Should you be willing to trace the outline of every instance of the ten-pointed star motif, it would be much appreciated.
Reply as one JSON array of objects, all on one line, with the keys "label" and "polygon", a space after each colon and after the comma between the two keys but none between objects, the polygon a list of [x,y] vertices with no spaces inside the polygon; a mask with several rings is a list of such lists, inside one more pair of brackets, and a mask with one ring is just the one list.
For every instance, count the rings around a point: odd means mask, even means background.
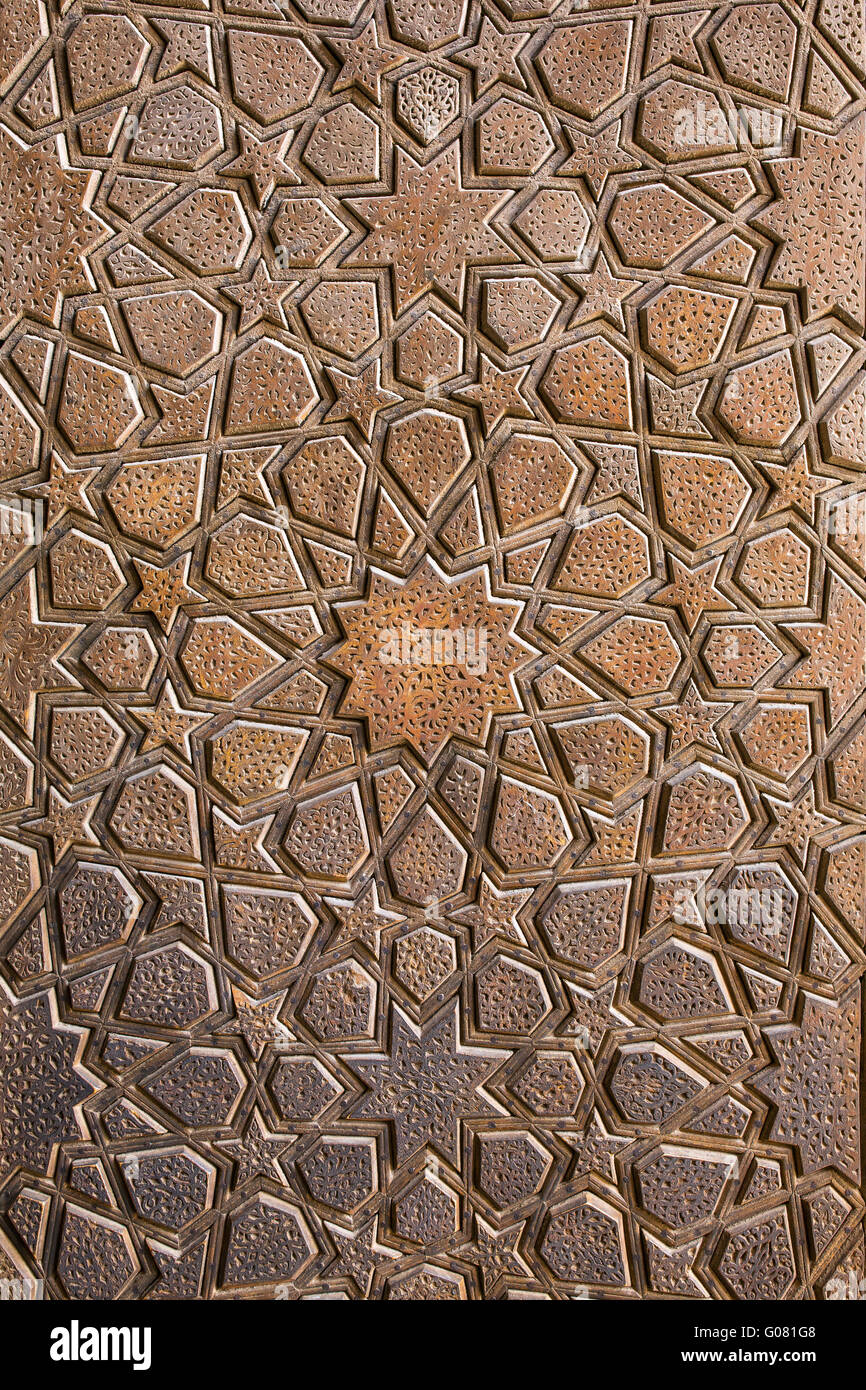
[{"label": "ten-pointed star motif", "polygon": [[[340,619],[347,637],[329,660],[351,677],[340,714],[368,719],[371,745],[375,750],[407,739],[429,764],[450,736],[460,736],[482,742],[494,714],[519,710],[511,673],[527,659],[523,644],[512,632],[519,605],[491,598],[487,570],[449,580],[426,558],[403,583],[374,570],[367,600],[340,607]],[[484,659],[474,650],[484,632]],[[440,659],[430,659],[436,640]],[[460,644],[453,638],[459,628]],[[433,615],[436,627],[428,626]]]},{"label": "ten-pointed star motif", "polygon": [[467,265],[474,262],[512,260],[513,256],[498,233],[489,225],[490,219],[512,195],[510,191],[467,189],[462,182],[460,144],[456,141],[426,165],[419,164],[404,150],[397,146],[394,173],[394,193],[346,201],[371,229],[359,248],[348,259],[347,265],[391,266],[395,293],[395,314],[400,314],[425,292],[435,287],[455,305],[462,304]]}]

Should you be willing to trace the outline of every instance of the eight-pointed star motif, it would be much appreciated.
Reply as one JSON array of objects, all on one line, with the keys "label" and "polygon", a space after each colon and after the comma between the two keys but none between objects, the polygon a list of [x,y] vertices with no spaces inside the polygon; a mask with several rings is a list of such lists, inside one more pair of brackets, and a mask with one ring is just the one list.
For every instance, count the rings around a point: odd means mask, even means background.
[{"label": "eight-pointed star motif", "polygon": [[347,263],[351,265],[391,266],[394,284],[395,311],[398,315],[433,286],[457,306],[462,305],[467,263],[512,261],[513,256],[498,233],[490,225],[490,219],[511,197],[510,191],[467,188],[463,183],[459,142],[455,141],[426,165],[419,164],[405,151],[397,146],[394,173],[394,193],[346,201],[371,229]]}]

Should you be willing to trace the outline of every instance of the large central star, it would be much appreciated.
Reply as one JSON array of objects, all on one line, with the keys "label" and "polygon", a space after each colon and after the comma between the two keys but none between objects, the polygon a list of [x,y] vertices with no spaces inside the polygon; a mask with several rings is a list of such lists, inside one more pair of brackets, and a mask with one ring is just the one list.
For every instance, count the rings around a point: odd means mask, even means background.
[{"label": "large central star", "polygon": [[390,1054],[377,1057],[353,1057],[347,1061],[371,1089],[354,1105],[354,1114],[360,1118],[390,1120],[395,1128],[397,1163],[402,1163],[420,1148],[430,1144],[454,1164],[459,1164],[459,1121],[498,1114],[481,1085],[511,1054],[460,1046],[456,1009],[420,1032],[411,1027],[398,1011],[394,1011]]},{"label": "large central star", "polygon": [[405,740],[412,743],[429,765],[452,734],[483,743],[493,715],[522,709],[513,685],[512,672],[528,658],[526,648],[511,632],[519,604],[492,599],[485,570],[476,570],[451,582],[426,558],[405,582],[374,570],[367,600],[339,608],[347,639],[330,661],[352,679],[339,714],[366,718],[373,750]]},{"label": "large central star", "polygon": [[459,308],[462,302],[467,262],[513,260],[499,235],[488,225],[490,217],[510,198],[510,191],[472,190],[462,187],[459,142],[455,142],[424,167],[397,147],[393,194],[347,201],[371,229],[365,240],[348,260],[347,265],[391,265],[395,290],[395,314],[399,314],[428,289],[436,287]]}]

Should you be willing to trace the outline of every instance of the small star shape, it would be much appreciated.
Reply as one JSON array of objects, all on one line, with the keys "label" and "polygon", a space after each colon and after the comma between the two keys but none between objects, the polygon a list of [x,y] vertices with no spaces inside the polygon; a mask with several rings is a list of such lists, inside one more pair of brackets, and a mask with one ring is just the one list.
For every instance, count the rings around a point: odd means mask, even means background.
[{"label": "small star shape", "polygon": [[673,758],[680,752],[696,744],[723,752],[723,748],[715,731],[715,725],[734,707],[730,704],[705,702],[699,695],[694,685],[692,681],[679,705],[657,709],[656,714],[670,728],[668,757]]},{"label": "small star shape", "polygon": [[479,362],[480,378],[479,382],[454,392],[455,398],[468,401],[478,406],[482,414],[485,434],[489,436],[500,421],[507,416],[519,418],[532,418],[533,413],[520,390],[532,364],[504,370],[497,367],[494,362],[481,353]]},{"label": "small star shape", "polygon": [[283,1046],[296,1040],[295,1036],[279,1019],[278,1014],[286,1002],[287,990],[260,1000],[246,993],[236,985],[232,985],[233,1002],[236,1016],[225,1030],[230,1033],[237,1033],[241,1035],[252,1057],[258,1061],[268,1046]]},{"label": "small star shape", "polygon": [[220,867],[245,869],[251,872],[280,873],[280,869],[271,857],[265,847],[265,841],[274,819],[273,814],[241,825],[225,812],[214,806],[212,815],[216,860]]},{"label": "small star shape", "polygon": [[264,468],[271,462],[278,452],[278,445],[240,449],[228,449],[223,451],[221,457],[217,510],[223,509],[237,498],[242,497],[258,502],[263,502],[268,508],[273,508],[274,500],[269,487],[263,475]]},{"label": "small star shape", "polygon": [[170,681],[165,681],[157,706],[131,709],[130,713],[137,722],[148,730],[138,752],[145,753],[156,747],[169,745],[187,761],[191,763],[190,735],[200,724],[208,722],[212,718],[211,714],[199,713],[182,709]]},{"label": "small star shape", "polygon": [[49,790],[49,801],[47,813],[43,818],[27,823],[29,828],[51,837],[55,863],[59,863],[66,850],[74,846],[87,844],[98,845],[99,841],[91,827],[91,818],[97,807],[101,794],[78,802],[69,801],[52,786]]},{"label": "small star shape", "polygon": [[703,65],[694,40],[697,33],[708,17],[709,10],[663,15],[652,19],[649,24],[643,75],[648,75],[670,62],[697,72],[703,72]]},{"label": "small star shape", "polygon": [[379,39],[376,20],[371,18],[358,37],[350,39],[327,38],[326,42],[342,61],[341,71],[333,86],[335,93],[354,85],[378,105],[381,99],[381,77],[406,62],[409,55],[392,44]]},{"label": "small star shape", "polygon": [[381,386],[381,358],[377,358],[358,375],[350,375],[330,366],[325,368],[339,397],[325,417],[325,422],[353,420],[369,442],[372,438],[375,418],[379,410],[403,399],[400,395]]},{"label": "small star shape", "polygon": [[225,1142],[218,1146],[220,1151],[230,1156],[235,1165],[233,1187],[237,1188],[260,1177],[277,1181],[282,1186],[287,1186],[285,1174],[280,1165],[280,1160],[296,1142],[295,1137],[276,1135],[267,1130],[259,1112],[255,1110],[241,1138]]},{"label": "small star shape", "polygon": [[615,1182],[616,1176],[614,1157],[618,1150],[630,1143],[628,1139],[611,1135],[605,1130],[597,1111],[594,1111],[589,1124],[583,1132],[557,1131],[557,1135],[575,1152],[575,1163],[572,1178],[594,1173],[605,1180]]},{"label": "small star shape", "polygon": [[516,62],[517,57],[522,51],[530,37],[528,33],[502,34],[485,14],[475,43],[454,56],[454,61],[473,70],[476,98],[500,80],[514,86],[524,87],[525,83]]},{"label": "small star shape", "polygon": [[772,847],[788,848],[801,867],[805,867],[809,841],[840,822],[816,810],[814,786],[810,783],[796,802],[790,804],[766,795],[763,799],[773,819],[774,824],[766,843]]},{"label": "small star shape", "polygon": [[584,446],[596,467],[596,471],[586,497],[586,503],[603,501],[616,496],[621,495],[633,502],[638,508],[643,509],[643,498],[637,453],[634,447],[592,444]]},{"label": "small star shape", "polygon": [[342,1278],[349,1280],[361,1298],[368,1296],[377,1269],[393,1259],[396,1252],[389,1254],[386,1248],[379,1245],[376,1240],[377,1218],[374,1216],[354,1234],[326,1222],[327,1229],[334,1243],[337,1253],[322,1270],[321,1278],[330,1281]]},{"label": "small star shape", "polygon": [[518,1251],[518,1245],[525,1226],[525,1221],[501,1231],[496,1231],[476,1216],[476,1238],[472,1258],[480,1268],[485,1298],[490,1298],[496,1286],[506,1283],[509,1276],[520,1279],[532,1278],[532,1271]]},{"label": "small star shape", "polygon": [[593,270],[584,275],[571,275],[565,278],[582,294],[582,299],[569,324],[570,329],[598,317],[606,318],[624,332],[625,324],[622,305],[640,285],[632,278],[625,278],[612,275],[607,257],[604,251],[600,249]]},{"label": "small star shape", "polygon": [[515,915],[532,895],[532,889],[501,891],[497,889],[486,875],[482,874],[479,886],[478,901],[448,915],[455,921],[468,924],[471,929],[474,950],[478,950],[496,935],[525,945],[525,937]]},{"label": "small star shape", "polygon": [[224,286],[222,292],[225,297],[240,305],[241,311],[238,333],[242,333],[263,320],[267,320],[280,327],[288,328],[288,323],[281,303],[293,289],[297,287],[298,282],[274,281],[263,259],[260,259],[252,276],[246,282],[231,286]]},{"label": "small star shape", "polygon": [[152,613],[166,635],[170,632],[178,612],[182,607],[203,602],[203,597],[187,584],[191,559],[190,553],[185,553],[166,566],[158,566],[133,558],[141,584],[141,591],[130,604],[131,611],[143,611]]},{"label": "small star shape", "polygon": [[357,942],[361,943],[375,956],[379,955],[381,931],[406,920],[402,915],[382,909],[379,904],[378,891],[373,880],[354,901],[329,898],[325,900],[338,918],[339,926],[328,946],[329,952]]},{"label": "small star shape", "polygon": [[96,514],[86,493],[86,489],[99,472],[99,468],[70,469],[56,453],[52,453],[50,463],[50,475],[47,481],[28,490],[35,496],[47,497],[46,531],[50,528],[69,511],[95,518]]},{"label": "small star shape", "polygon": [[567,126],[566,130],[573,152],[556,173],[561,176],[583,176],[588,184],[596,202],[600,198],[609,174],[632,171],[640,166],[618,147],[622,121],[617,121],[596,135],[589,135]]},{"label": "small star shape", "polygon": [[260,140],[244,126],[237,125],[241,153],[220,171],[224,175],[247,178],[253,187],[258,205],[264,207],[278,184],[297,184],[301,180],[283,161],[293,138],[293,131],[285,132]]},{"label": "small star shape", "polygon": [[731,610],[734,606],[716,590],[716,582],[724,556],[712,559],[692,569],[673,556],[668,555],[672,582],[656,593],[650,601],[661,606],[678,608],[685,620],[689,633],[693,632],[703,612]]},{"label": "small star shape", "polygon": [[805,449],[786,465],[763,462],[759,465],[771,482],[773,490],[762,510],[762,516],[775,514],[790,507],[798,512],[814,525],[816,497],[838,485],[837,480],[814,474],[809,469]]},{"label": "small star shape", "polygon": [[576,1038],[575,1047],[580,1046],[588,1052],[596,1052],[606,1032],[616,1025],[629,1026],[629,1020],[614,1008],[615,980],[594,991],[567,982],[570,997],[569,1001],[571,1011],[558,1031],[562,1036]]}]

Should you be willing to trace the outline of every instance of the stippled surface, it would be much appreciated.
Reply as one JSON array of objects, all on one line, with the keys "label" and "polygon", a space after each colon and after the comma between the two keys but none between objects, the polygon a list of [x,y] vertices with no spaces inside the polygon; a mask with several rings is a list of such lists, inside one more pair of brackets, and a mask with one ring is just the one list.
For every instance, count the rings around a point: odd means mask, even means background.
[{"label": "stippled surface", "polygon": [[540,0],[197,0],[189,5],[2,0],[0,21],[0,1277],[38,1280],[51,1298],[792,1299],[863,1296],[859,1067],[866,908],[864,214],[864,40],[859,0],[596,5]]}]

